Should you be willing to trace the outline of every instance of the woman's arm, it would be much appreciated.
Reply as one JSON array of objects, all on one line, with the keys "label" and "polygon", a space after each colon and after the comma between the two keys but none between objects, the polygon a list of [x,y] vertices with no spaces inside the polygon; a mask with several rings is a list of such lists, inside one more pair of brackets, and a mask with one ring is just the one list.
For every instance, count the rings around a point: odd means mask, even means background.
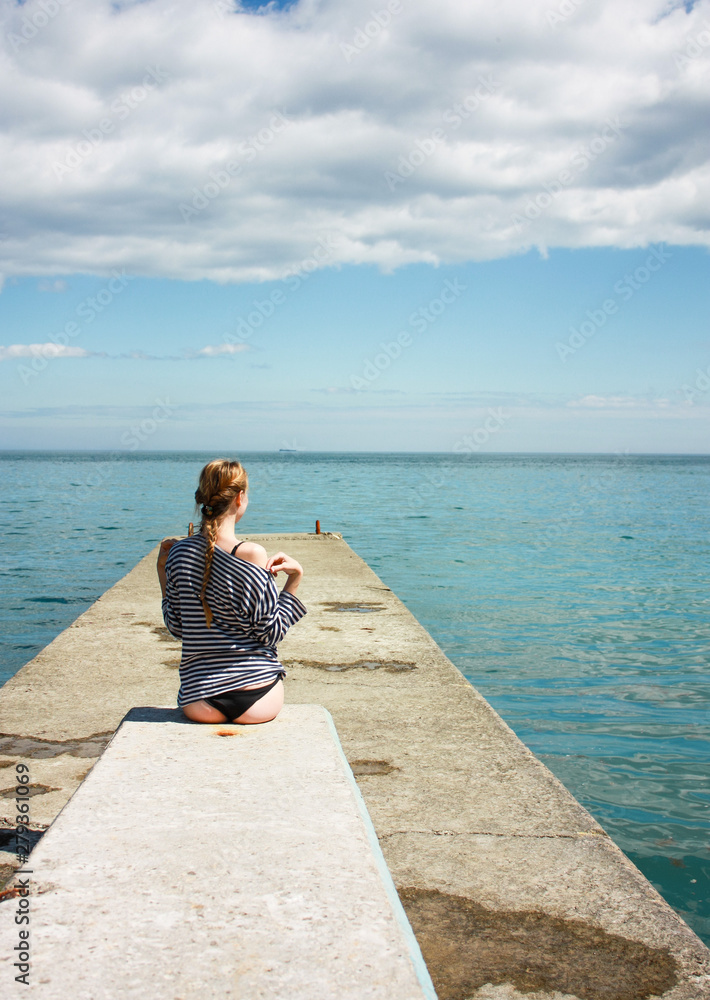
[{"label": "woman's arm", "polygon": [[173,545],[178,539],[163,539],[160,547],[157,564],[157,570],[162,592],[162,609],[163,617],[167,630],[176,638],[182,639],[182,624],[179,597],[173,581],[169,579],[166,564],[169,552]]},{"label": "woman's arm", "polygon": [[[303,617],[308,612],[295,593],[303,575],[303,570],[299,563],[284,553],[280,552],[265,561],[264,569],[272,576],[253,609],[250,618],[254,635],[264,643],[274,646],[282,639],[290,627]],[[273,577],[280,571],[287,572],[288,580],[278,595]]]},{"label": "woman's arm", "polygon": [[167,583],[165,566],[170,549],[179,539],[175,538],[166,538],[161,541],[160,546],[157,563],[157,571],[161,587],[162,597],[166,597],[166,587]]},{"label": "woman's arm", "polygon": [[303,569],[297,561],[283,552],[279,552],[268,558],[264,547],[256,543],[247,542],[242,544],[243,548],[240,547],[240,557],[261,567],[275,576],[280,572],[286,572],[288,579],[281,592],[295,594],[303,576]]}]

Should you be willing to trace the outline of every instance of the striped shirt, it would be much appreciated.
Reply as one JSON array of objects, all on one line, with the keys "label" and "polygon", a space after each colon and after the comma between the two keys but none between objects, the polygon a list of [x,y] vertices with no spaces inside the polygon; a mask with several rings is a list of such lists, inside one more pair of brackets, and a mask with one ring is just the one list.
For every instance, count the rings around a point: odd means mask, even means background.
[{"label": "striped shirt", "polygon": [[182,641],[178,706],[248,686],[266,684],[287,673],[277,658],[276,646],[290,626],[306,615],[306,609],[297,597],[277,590],[274,576],[262,567],[215,547],[210,576],[205,596],[214,617],[210,628],[207,627],[200,595],[204,570],[206,539],[200,534],[179,540],[170,549],[166,563],[166,593],[162,603],[163,618],[170,633]]}]

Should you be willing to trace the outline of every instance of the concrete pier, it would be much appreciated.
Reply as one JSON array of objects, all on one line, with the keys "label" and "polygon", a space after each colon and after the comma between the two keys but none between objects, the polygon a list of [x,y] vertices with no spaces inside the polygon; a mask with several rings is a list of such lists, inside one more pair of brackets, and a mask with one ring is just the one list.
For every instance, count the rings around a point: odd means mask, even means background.
[{"label": "concrete pier", "polygon": [[[214,1000],[250,998],[308,1000],[436,1000],[430,978],[385,863],[372,825],[327,711],[320,706],[288,705],[272,724],[257,726],[204,726],[188,721],[176,708],[133,708],[98,762],[31,855],[28,865],[38,894],[30,900],[30,987],[37,1000]],[[0,953],[0,975],[4,997],[22,997],[25,986],[14,981],[16,953]],[[0,939],[17,938],[13,905],[0,906]]]},{"label": "concrete pier", "polygon": [[[398,599],[341,539],[326,535],[251,536],[271,552],[283,548],[303,563],[306,575],[299,594],[310,611],[279,647],[287,670],[287,703],[323,704],[332,714],[342,746],[358,781],[387,862],[441,1000],[649,1000],[710,1000],[710,952],[616,847],[603,830],[523,744],[461,674]],[[0,690],[0,765],[1,822],[7,830],[15,822],[11,790],[16,759],[30,765],[30,820],[37,830],[45,829],[74,791],[125,714],[135,705],[175,703],[180,645],[163,629],[153,552]],[[11,853],[0,860],[11,867]]]}]

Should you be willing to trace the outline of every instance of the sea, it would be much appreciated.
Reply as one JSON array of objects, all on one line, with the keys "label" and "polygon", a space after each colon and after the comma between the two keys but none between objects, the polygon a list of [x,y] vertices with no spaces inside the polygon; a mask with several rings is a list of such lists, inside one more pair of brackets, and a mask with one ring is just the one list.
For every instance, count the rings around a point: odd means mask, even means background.
[{"label": "sea", "polygon": [[[272,452],[238,454],[250,476],[250,506],[239,527],[244,533],[313,531],[317,518],[323,530],[337,531],[409,608],[454,663],[524,741],[604,827],[619,846],[703,940],[710,944],[710,593],[710,456],[320,453]],[[0,683],[4,683],[165,536],[183,533],[194,516],[193,498],[200,467],[215,455],[190,452],[4,452],[0,452],[2,547],[0,551]]]}]

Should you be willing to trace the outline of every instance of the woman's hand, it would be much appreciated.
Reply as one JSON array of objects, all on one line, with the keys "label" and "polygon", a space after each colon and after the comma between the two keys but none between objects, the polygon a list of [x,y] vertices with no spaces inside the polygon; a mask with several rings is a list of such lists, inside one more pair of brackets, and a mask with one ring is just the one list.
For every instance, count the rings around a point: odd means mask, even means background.
[{"label": "woman's hand", "polygon": [[167,584],[166,573],[166,561],[171,547],[180,539],[174,538],[166,538],[161,541],[157,562],[157,572],[161,588],[162,596],[165,597]]},{"label": "woman's hand", "polygon": [[283,552],[279,552],[268,558],[265,569],[275,576],[280,572],[284,572],[288,575],[288,580],[283,589],[287,592],[291,593],[295,592],[303,576],[303,570],[300,564],[294,559]]},{"label": "woman's hand", "polygon": [[158,570],[164,568],[170,549],[180,539],[176,538],[166,538],[161,541],[157,562]]}]

